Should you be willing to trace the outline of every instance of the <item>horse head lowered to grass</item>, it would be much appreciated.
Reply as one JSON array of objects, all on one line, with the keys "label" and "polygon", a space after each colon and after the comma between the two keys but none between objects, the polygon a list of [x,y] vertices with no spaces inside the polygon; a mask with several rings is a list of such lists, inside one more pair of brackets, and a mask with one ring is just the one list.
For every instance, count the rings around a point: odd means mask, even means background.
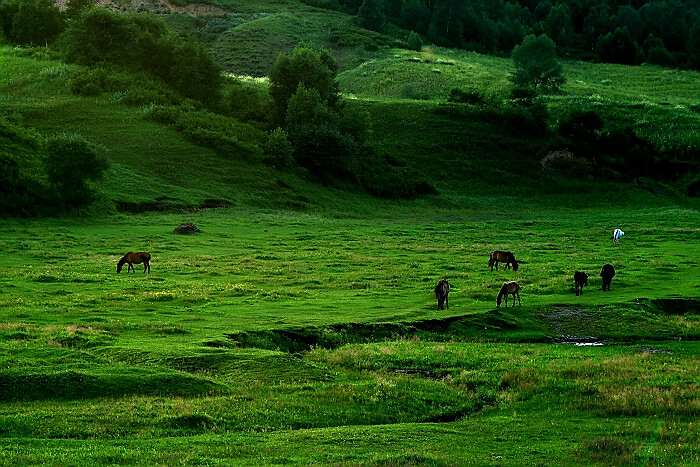
[{"label": "horse head lowered to grass", "polygon": [[121,258],[117,265],[117,273],[120,273],[125,263],[128,264],[127,273],[131,270],[131,271],[135,272],[133,264],[144,264],[144,273],[150,273],[150,263],[151,255],[146,252],[129,252]]},{"label": "horse head lowered to grass", "polygon": [[506,264],[504,269],[508,269],[512,265],[513,270],[517,272],[519,265],[515,258],[513,253],[509,251],[496,250],[491,253],[488,265],[493,272],[494,264],[498,272],[498,263],[501,262]]},{"label": "horse head lowered to grass", "polygon": [[520,287],[518,283],[514,281],[510,282],[505,282],[502,286],[497,297],[497,307],[500,307],[503,298],[505,295],[505,306],[507,309],[508,295],[513,295],[513,306],[515,306],[515,299],[517,294],[518,301],[520,306],[521,306],[520,298],[519,293]]}]

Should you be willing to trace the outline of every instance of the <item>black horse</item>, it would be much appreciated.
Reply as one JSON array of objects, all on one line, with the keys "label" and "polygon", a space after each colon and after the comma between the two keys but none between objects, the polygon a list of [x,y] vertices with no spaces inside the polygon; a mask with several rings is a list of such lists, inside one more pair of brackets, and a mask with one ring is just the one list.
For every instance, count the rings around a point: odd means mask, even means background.
[{"label": "black horse", "polygon": [[603,291],[610,291],[610,285],[612,280],[615,275],[615,271],[614,267],[610,264],[606,264],[601,268],[600,275],[602,278],[602,285]]},{"label": "black horse", "polygon": [[449,305],[448,296],[450,289],[450,285],[447,279],[441,279],[437,284],[434,291],[438,303],[437,310],[444,309],[446,304],[447,309],[449,309]]},{"label": "black horse", "polygon": [[583,271],[576,271],[574,275],[575,287],[575,292],[577,296],[582,295],[583,293],[583,286],[587,284],[587,280],[589,276]]}]

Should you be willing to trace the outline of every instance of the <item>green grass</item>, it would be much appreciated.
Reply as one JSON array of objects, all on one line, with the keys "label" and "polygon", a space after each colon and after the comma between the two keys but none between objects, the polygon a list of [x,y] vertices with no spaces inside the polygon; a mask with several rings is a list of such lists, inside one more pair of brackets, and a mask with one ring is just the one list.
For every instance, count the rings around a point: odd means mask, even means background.
[{"label": "green grass", "polygon": [[[614,212],[520,212],[528,221],[469,215],[444,221],[444,216],[343,219],[231,208],[186,215],[204,231],[192,237],[170,233],[182,215],[156,215],[112,218],[87,225],[79,220],[14,221],[1,227],[0,343],[3,450],[14,463],[37,464],[60,459],[67,464],[119,462],[133,464],[185,462],[271,464],[280,462],[461,465],[516,462],[551,463],[551,459],[625,463],[698,461],[697,430],[687,429],[700,412],[697,399],[699,317],[697,303],[672,300],[699,297],[693,249],[677,249],[679,235],[694,247],[700,238],[693,209],[626,209]],[[115,274],[114,265],[124,250],[147,249],[153,254],[152,274]],[[276,349],[273,338],[296,330],[323,336],[328,344],[290,354]],[[519,272],[487,270],[487,253],[498,245],[513,250],[523,262]],[[513,277],[521,282],[523,307],[494,310],[498,284]],[[453,283],[449,310],[437,312],[431,288],[443,275]],[[606,260],[618,267],[611,292],[602,292],[594,271]],[[593,274],[582,297],[573,295],[571,275],[579,267]],[[621,245],[613,245],[608,236],[613,221],[624,215],[628,227]],[[245,333],[253,339],[262,330],[257,347],[240,347],[226,335]],[[592,339],[604,347],[579,347],[551,342]],[[471,450],[453,449],[456,439],[469,439]]]}]

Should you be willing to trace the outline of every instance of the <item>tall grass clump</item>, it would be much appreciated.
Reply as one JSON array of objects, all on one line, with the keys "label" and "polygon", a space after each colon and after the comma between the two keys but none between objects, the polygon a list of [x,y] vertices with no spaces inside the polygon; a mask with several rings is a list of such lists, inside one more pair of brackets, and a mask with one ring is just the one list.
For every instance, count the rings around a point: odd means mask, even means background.
[{"label": "tall grass clump", "polygon": [[186,107],[166,106],[156,106],[149,111],[148,117],[158,122],[171,125],[181,133],[189,140],[198,145],[215,149],[221,153],[234,158],[238,157],[257,158],[261,156],[261,146],[264,140],[264,133],[252,126],[232,118],[204,110],[198,110]]}]

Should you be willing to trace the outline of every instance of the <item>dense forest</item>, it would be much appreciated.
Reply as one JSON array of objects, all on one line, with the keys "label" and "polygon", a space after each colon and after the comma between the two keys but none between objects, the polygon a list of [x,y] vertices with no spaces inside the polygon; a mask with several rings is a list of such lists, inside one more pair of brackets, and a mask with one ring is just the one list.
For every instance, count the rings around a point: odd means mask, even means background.
[{"label": "dense forest", "polygon": [[393,24],[426,37],[432,43],[443,46],[461,48],[480,52],[506,55],[529,34],[545,34],[556,42],[561,55],[577,59],[634,65],[645,63],[681,68],[700,69],[700,2],[696,0],[647,1],[589,0],[357,0],[305,0],[309,4],[342,10],[358,15],[358,22],[366,28],[381,31]]}]

